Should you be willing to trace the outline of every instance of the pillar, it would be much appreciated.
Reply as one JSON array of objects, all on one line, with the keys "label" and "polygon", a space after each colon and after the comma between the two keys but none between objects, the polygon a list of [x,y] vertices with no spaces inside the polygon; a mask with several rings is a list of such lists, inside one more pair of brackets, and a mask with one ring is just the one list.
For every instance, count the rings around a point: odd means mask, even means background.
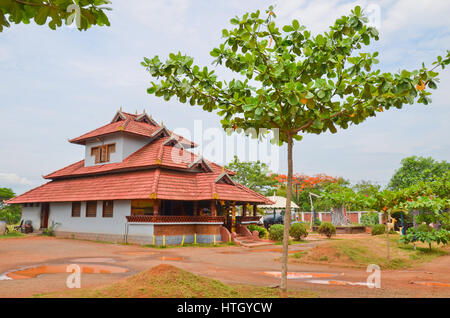
[{"label": "pillar", "polygon": [[153,213],[155,216],[159,215],[159,200],[154,200],[153,203]]},{"label": "pillar", "polygon": [[193,208],[193,215],[196,216],[198,215],[198,201],[194,201]]},{"label": "pillar", "polygon": [[247,204],[244,204],[242,208],[242,216],[245,217],[247,213]]},{"label": "pillar", "polygon": [[255,203],[253,206],[253,216],[257,216],[257,206]]},{"label": "pillar", "polygon": [[210,207],[211,212],[211,216],[217,216],[216,204],[216,200],[211,200],[211,209]]},{"label": "pillar", "polygon": [[235,203],[234,201],[232,205],[232,209],[231,226],[231,233],[236,232],[236,208]]}]

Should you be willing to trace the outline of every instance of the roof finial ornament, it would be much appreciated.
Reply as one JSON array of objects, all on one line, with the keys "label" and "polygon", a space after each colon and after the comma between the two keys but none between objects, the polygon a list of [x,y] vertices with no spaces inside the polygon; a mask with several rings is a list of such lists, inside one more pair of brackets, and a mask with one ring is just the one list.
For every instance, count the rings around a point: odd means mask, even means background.
[{"label": "roof finial ornament", "polygon": [[222,167],[222,173],[226,172],[225,171],[225,169],[223,165]]},{"label": "roof finial ornament", "polygon": [[122,106],[120,106],[120,112],[122,112]]},{"label": "roof finial ornament", "polygon": [[164,124],[162,120],[161,123],[161,127],[164,127]]},{"label": "roof finial ornament", "polygon": [[135,115],[139,114],[138,113],[137,109],[136,108]]},{"label": "roof finial ornament", "polygon": [[144,107],[143,112],[143,114],[146,114],[146,111]]}]

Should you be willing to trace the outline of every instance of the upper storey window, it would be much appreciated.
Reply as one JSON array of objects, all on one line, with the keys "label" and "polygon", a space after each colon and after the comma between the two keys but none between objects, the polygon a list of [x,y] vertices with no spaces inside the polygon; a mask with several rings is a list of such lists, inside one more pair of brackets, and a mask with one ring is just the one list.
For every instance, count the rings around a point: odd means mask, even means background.
[{"label": "upper storey window", "polygon": [[91,156],[95,156],[95,163],[105,163],[110,161],[110,154],[115,152],[115,148],[116,148],[115,144],[109,144],[107,145],[97,146],[91,148]]}]

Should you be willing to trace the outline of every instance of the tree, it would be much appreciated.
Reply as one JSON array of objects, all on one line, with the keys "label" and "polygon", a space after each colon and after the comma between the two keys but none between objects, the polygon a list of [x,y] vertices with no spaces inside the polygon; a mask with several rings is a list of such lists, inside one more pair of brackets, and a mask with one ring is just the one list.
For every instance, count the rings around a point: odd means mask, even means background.
[{"label": "tree", "polygon": [[355,192],[368,196],[373,195],[380,191],[381,187],[380,185],[372,183],[372,182],[364,180],[361,181],[357,183],[352,187]]},{"label": "tree", "polygon": [[21,209],[20,205],[8,205],[3,202],[14,197],[15,197],[15,193],[9,188],[0,188],[0,220],[4,220],[9,224],[16,224],[20,219],[21,213]]},{"label": "tree", "polygon": [[[383,212],[386,222],[388,221],[390,216],[395,212],[399,211],[399,200],[397,192],[391,191],[386,189],[377,193],[371,198],[370,203],[371,208],[375,211],[379,212]],[[389,232],[389,228],[390,227],[386,226],[387,246],[387,257],[388,263],[390,260],[390,245]]]},{"label": "tree", "polygon": [[107,26],[111,25],[104,11],[112,9],[107,7],[103,7],[103,5],[112,3],[107,0],[58,0],[54,1],[46,0],[0,0],[0,32],[2,32],[4,27],[10,27],[10,22],[17,24],[22,23],[29,24],[33,19],[37,25],[42,25],[46,24],[48,18],[52,18],[48,25],[52,30],[62,26],[63,21],[69,25],[75,20],[76,25],[79,30],[86,30],[92,25]]},{"label": "tree", "polygon": [[[338,128],[346,129],[352,124],[356,125],[382,111],[416,102],[426,104],[431,102],[427,88],[435,89],[438,74],[434,69],[450,64],[450,50],[445,58],[438,57],[431,71],[423,65],[419,70],[411,71],[403,70],[398,73],[382,73],[378,70],[371,70],[377,62],[378,52],[357,54],[356,50],[378,39],[378,32],[374,27],[366,25],[368,20],[358,5],[348,16],[338,18],[328,32],[314,36],[296,20],[279,29],[273,20],[276,16],[271,5],[263,18],[259,10],[230,20],[233,27],[222,31],[223,43],[210,52],[216,66],[223,65],[238,75],[230,81],[220,80],[213,70],[195,65],[192,57],[172,52],[164,63],[158,57],[144,58],[142,64],[156,81],[152,81],[147,93],[169,100],[175,95],[180,102],[200,106],[208,112],[216,111],[221,118],[223,128],[247,133],[255,130],[261,134],[267,128],[278,129],[279,144],[287,144],[288,163],[286,203],[286,211],[290,211],[292,194],[293,160],[292,156],[294,140],[300,141],[307,133],[320,134],[329,131],[336,134]],[[290,215],[286,212],[283,244],[281,286],[282,297],[287,294],[287,267]]]},{"label": "tree", "polygon": [[423,157],[411,156],[401,160],[401,167],[397,170],[396,170],[389,183],[388,186],[391,190],[397,190],[409,187],[421,181],[433,181],[450,171],[450,163],[446,161],[439,162],[430,157],[427,158]]},{"label": "tree", "polygon": [[232,177],[235,181],[259,193],[264,194],[271,193],[275,188],[277,181],[272,177],[270,175],[271,172],[268,167],[265,163],[259,161],[253,162],[243,162],[235,155],[232,162],[225,166],[228,169],[236,172],[236,175]]}]

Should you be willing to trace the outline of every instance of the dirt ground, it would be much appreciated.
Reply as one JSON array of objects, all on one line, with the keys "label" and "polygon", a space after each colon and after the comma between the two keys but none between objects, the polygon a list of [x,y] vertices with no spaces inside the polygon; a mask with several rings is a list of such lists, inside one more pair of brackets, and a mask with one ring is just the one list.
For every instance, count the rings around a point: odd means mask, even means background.
[{"label": "dirt ground", "polygon": [[[215,247],[192,247],[157,249],[131,245],[110,244],[86,241],[35,236],[33,237],[0,239],[0,274],[28,266],[41,265],[76,264],[99,264],[126,267],[129,271],[123,273],[105,274],[82,274],[81,287],[107,285],[129,276],[160,264],[170,264],[196,274],[220,280],[226,283],[271,286],[279,284],[279,278],[262,272],[280,271],[281,246],[276,245],[251,248],[237,246]],[[309,291],[318,297],[450,297],[450,287],[437,287],[413,284],[412,282],[438,282],[450,284],[450,256],[442,256],[418,267],[401,270],[382,270],[381,275],[381,288],[370,288],[366,286],[333,284],[329,285],[309,283],[307,279],[289,279],[289,289]],[[15,280],[0,280],[0,297],[28,297],[38,294],[67,289],[66,282],[69,273],[42,274],[34,278]],[[343,282],[365,283],[369,274],[365,270],[321,265],[289,264],[289,272],[299,272],[330,273],[335,275],[327,279]],[[291,246],[289,250],[300,251],[314,247],[323,241],[312,240],[306,243]]]}]

